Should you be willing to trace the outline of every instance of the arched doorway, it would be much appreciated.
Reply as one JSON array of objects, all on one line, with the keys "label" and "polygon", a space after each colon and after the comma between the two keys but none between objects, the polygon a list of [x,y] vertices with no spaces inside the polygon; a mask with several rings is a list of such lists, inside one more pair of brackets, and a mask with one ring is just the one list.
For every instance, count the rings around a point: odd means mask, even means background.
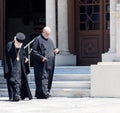
[{"label": "arched doorway", "polygon": [[110,25],[109,27],[110,17],[109,19],[110,7],[109,0],[76,0],[75,6],[76,8],[75,13],[76,13],[75,17],[76,27],[75,32],[76,30],[76,45],[77,61],[77,65],[88,65],[95,64],[99,61],[101,61],[101,54],[107,51],[108,51],[109,45],[110,34],[109,31]]}]

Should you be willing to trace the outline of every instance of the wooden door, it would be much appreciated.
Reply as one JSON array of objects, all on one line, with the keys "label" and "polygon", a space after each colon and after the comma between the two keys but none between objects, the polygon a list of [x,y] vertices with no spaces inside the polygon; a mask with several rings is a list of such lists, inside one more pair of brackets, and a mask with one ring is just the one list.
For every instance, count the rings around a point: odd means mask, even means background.
[{"label": "wooden door", "polygon": [[76,45],[77,61],[77,65],[88,65],[95,64],[99,61],[101,61],[101,54],[108,50],[109,45],[107,41],[109,41],[109,0],[76,0]]}]

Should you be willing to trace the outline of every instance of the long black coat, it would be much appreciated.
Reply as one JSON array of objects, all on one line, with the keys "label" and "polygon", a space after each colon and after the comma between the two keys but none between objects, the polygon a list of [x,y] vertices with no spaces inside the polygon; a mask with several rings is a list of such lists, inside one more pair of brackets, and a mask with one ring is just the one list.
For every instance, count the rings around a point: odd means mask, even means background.
[{"label": "long black coat", "polygon": [[[13,69],[13,62],[15,62],[17,55],[15,49],[14,41],[12,41],[8,43],[7,46],[4,58],[4,76],[7,80],[8,81],[10,80],[12,75]],[[25,62],[24,64],[26,56],[25,53],[23,46],[22,46],[20,51],[20,55],[21,69],[22,74],[21,75],[21,98],[23,99],[27,97],[30,99],[32,99],[32,97],[28,83],[27,76],[25,68]]]},{"label": "long black coat", "polygon": [[[33,45],[32,52],[34,64],[35,81],[36,85],[36,91],[35,96],[38,98],[43,98],[47,97],[47,96],[49,93],[51,88],[53,77],[55,62],[54,44],[53,43],[51,39],[50,38],[46,39],[41,35],[39,35],[35,40]],[[46,62],[42,62],[43,57],[46,57],[48,60]]]}]

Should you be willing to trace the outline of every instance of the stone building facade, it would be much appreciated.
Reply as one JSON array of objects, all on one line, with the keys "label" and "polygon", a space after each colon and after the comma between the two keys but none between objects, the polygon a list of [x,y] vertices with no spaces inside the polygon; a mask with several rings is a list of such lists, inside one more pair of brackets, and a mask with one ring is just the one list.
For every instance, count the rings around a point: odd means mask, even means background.
[{"label": "stone building facade", "polygon": [[[119,42],[114,40],[118,39],[115,37],[119,35],[119,31],[117,35],[115,27],[119,27],[119,21],[114,18],[118,17],[114,14],[113,15],[115,16],[110,16],[110,11],[112,15],[115,11],[119,11],[119,1],[115,0],[35,0],[20,0],[22,1],[17,0],[13,0],[13,2],[12,2],[8,0],[0,0],[0,54],[0,58],[2,61],[3,57],[4,49],[6,45],[7,41],[11,40],[13,36],[14,36],[16,32],[21,31],[25,33],[28,38],[27,37],[26,45],[30,40],[31,42],[31,36],[33,36],[34,32],[34,24],[37,19],[37,22],[43,21],[45,25],[50,26],[52,30],[52,34],[51,36],[55,44],[60,50],[61,51],[59,55],[57,55],[56,60],[56,65],[82,65],[82,66],[94,64],[103,60],[114,57],[113,51],[119,51],[119,46],[116,46],[116,41],[117,43]],[[115,9],[116,7],[117,5],[117,9]]]}]

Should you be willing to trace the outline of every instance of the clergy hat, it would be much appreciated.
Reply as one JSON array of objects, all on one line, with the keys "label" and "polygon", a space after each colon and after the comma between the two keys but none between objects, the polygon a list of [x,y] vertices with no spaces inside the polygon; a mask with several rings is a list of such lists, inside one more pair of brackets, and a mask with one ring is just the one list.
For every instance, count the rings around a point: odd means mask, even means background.
[{"label": "clergy hat", "polygon": [[16,40],[21,43],[25,40],[25,35],[23,33],[19,32],[16,34]]}]

